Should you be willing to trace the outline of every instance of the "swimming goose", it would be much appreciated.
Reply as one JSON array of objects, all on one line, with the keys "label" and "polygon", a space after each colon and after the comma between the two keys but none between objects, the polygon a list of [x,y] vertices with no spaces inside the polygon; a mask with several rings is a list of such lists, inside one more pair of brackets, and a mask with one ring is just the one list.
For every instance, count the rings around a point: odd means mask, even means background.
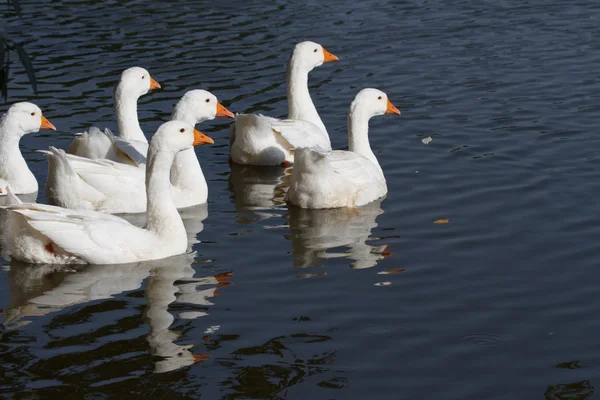
[{"label": "swimming goose", "polygon": [[77,137],[73,141],[68,149],[68,153],[92,159],[108,159],[119,162],[143,167],[148,146],[148,141],[139,125],[137,110],[137,102],[140,97],[150,91],[161,87],[143,67],[133,67],[123,71],[119,82],[114,91],[114,103],[118,129],[118,137],[114,137],[108,128],[104,132],[95,127]]},{"label": "swimming goose", "polygon": [[288,191],[285,200],[299,207],[313,209],[362,206],[384,196],[387,192],[386,180],[377,159],[371,149],[368,137],[368,122],[372,116],[384,114],[395,114],[400,115],[400,111],[389,101],[385,93],[376,89],[363,89],[357,95],[349,107],[348,125],[349,151],[335,151],[323,152],[306,147],[295,150],[295,162]]},{"label": "swimming goose", "polygon": [[212,139],[194,129],[192,125],[181,121],[171,121],[160,125],[149,146],[146,179],[147,201],[147,224],[145,228],[136,227],[123,219],[113,215],[94,211],[74,210],[53,206],[31,203],[17,204],[5,207],[8,211],[7,222],[3,228],[2,243],[4,250],[10,253],[14,259],[31,263],[66,264],[82,263],[95,264],[117,264],[164,258],[185,252],[187,248],[187,234],[183,223],[174,203],[170,188],[170,170],[177,153],[203,143],[213,143]]},{"label": "swimming goose", "polygon": [[[51,146],[49,151],[40,151],[46,154],[49,162],[45,193],[50,204],[73,209],[93,210],[111,213],[140,213],[146,211],[145,169],[108,160],[93,160],[68,154]],[[194,149],[190,148],[177,153],[170,174],[173,197],[177,208],[183,208],[206,203],[208,194],[207,184]],[[235,117],[232,113],[220,104],[213,94],[204,90],[191,90],[186,93],[174,107],[172,119],[186,122],[192,125],[202,121],[211,120],[217,117]]]},{"label": "swimming goose", "polygon": [[288,165],[293,162],[293,149],[300,147],[311,147],[325,151],[331,150],[330,140],[326,129],[312,101],[308,88],[308,73],[324,63],[339,60],[336,56],[326,50],[319,44],[307,41],[296,45],[288,63],[287,78],[288,120],[280,120],[258,114],[238,114],[230,132],[231,161],[239,164],[262,165]]},{"label": "swimming goose", "polygon": [[27,134],[37,132],[41,129],[46,129],[57,130],[43,115],[39,107],[34,104],[26,102],[20,102],[12,105],[4,116],[0,120],[0,195],[4,196],[7,195],[7,184],[13,194],[26,194],[38,192],[38,184],[37,180],[29,168],[19,148],[19,143],[22,137]]}]

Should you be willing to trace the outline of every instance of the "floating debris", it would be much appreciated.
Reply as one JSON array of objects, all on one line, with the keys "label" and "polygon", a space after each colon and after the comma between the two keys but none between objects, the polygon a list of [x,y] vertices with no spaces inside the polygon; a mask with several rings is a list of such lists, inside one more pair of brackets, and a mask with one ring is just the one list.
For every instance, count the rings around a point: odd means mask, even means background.
[{"label": "floating debris", "polygon": [[385,282],[381,282],[375,283],[375,286],[389,286],[393,283],[388,281],[387,281]]},{"label": "floating debris", "polygon": [[449,223],[450,219],[439,219],[434,221],[434,224],[444,224]]},{"label": "floating debris", "polygon": [[427,137],[423,139],[422,138],[422,143],[427,144],[429,144],[433,139],[432,140],[431,136],[429,136]]}]

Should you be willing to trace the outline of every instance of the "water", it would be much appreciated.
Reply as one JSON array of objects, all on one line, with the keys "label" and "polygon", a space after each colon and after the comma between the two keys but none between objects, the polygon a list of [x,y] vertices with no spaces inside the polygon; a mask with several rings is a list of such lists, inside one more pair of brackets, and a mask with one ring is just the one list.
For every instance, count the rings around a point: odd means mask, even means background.
[{"label": "water", "polygon": [[[37,71],[40,93],[33,97],[24,74],[15,69],[9,100],[33,100],[60,131],[28,135],[22,142],[23,153],[43,186],[47,162],[34,150],[53,145],[66,148],[74,133],[92,124],[117,128],[112,113],[112,89],[122,69],[135,65],[146,67],[165,89],[142,97],[139,108],[143,131],[150,133],[169,117],[174,102],[190,88],[206,88],[234,112],[261,112],[275,117],[286,115],[285,65],[295,42],[314,39],[341,59],[314,70],[310,77],[311,92],[336,149],[346,147],[346,108],[361,87],[384,89],[403,116],[375,117],[371,122],[370,141],[388,179],[388,198],[359,212],[289,210],[283,201],[287,178],[282,170],[228,166],[228,121],[217,120],[199,125],[216,143],[196,149],[209,184],[209,209],[193,209],[185,216],[194,252],[173,259],[139,265],[59,271],[6,263],[0,278],[0,305],[4,312],[0,332],[0,394],[9,397],[163,398],[422,399],[591,399],[600,374],[599,222],[598,138],[600,81],[595,72],[600,60],[600,3],[588,1],[572,2],[515,1],[459,2],[368,0],[360,2],[319,2],[250,1],[233,3],[132,1],[24,1],[22,17],[4,17],[6,32],[25,41]],[[420,140],[429,136],[434,140],[426,146]]]}]

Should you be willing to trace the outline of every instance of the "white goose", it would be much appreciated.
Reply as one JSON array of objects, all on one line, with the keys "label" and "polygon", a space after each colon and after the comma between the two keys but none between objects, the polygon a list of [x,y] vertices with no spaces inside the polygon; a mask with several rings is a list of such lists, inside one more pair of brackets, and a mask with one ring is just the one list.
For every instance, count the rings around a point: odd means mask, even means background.
[{"label": "white goose", "polygon": [[231,161],[239,164],[262,165],[288,165],[293,162],[293,149],[301,147],[311,147],[325,151],[331,150],[330,140],[326,129],[312,101],[308,88],[308,75],[310,71],[326,62],[335,61],[339,58],[330,53],[317,43],[306,41],[296,45],[288,63],[287,78],[288,120],[282,120],[255,114],[238,114],[230,132]]},{"label": "white goose", "polygon": [[152,139],[149,149],[146,178],[147,198],[147,224],[145,228],[136,227],[123,219],[112,215],[93,211],[74,210],[39,204],[17,204],[5,207],[8,211],[7,222],[3,230],[2,241],[3,249],[11,254],[12,258],[31,263],[66,264],[80,263],[99,264],[117,264],[159,259],[186,252],[187,246],[187,234],[181,218],[175,206],[170,188],[170,170],[177,153],[203,143],[213,143],[212,139],[194,129],[190,124],[180,121],[171,121],[161,125]]},{"label": "white goose", "polygon": [[[181,151],[177,156],[171,169],[171,182],[173,186],[173,194],[177,208],[183,208],[207,202],[208,191],[207,184],[194,149]],[[210,92],[203,90],[193,90],[186,93],[173,110],[172,119],[185,121],[193,125],[202,121],[211,120],[216,117],[227,118],[235,118],[234,114],[219,103],[217,98]]]},{"label": "white goose", "polygon": [[296,158],[291,178],[290,187],[286,196],[287,201],[303,208],[315,209],[345,207],[358,207],[374,201],[387,193],[386,181],[377,159],[371,149],[368,137],[368,122],[372,116],[384,114],[400,114],[399,110],[389,101],[385,93],[376,89],[364,89],[359,92],[350,106],[348,120],[349,151],[338,151],[322,152],[307,148],[297,149],[295,153]]},{"label": "white goose", "polygon": [[114,91],[115,110],[118,128],[118,137],[114,137],[108,128],[104,132],[94,127],[73,140],[68,150],[69,153],[92,159],[107,159],[136,166],[143,167],[148,146],[148,141],[139,125],[137,110],[137,102],[140,97],[150,91],[161,87],[143,67],[133,67],[123,71],[119,82]]},{"label": "white goose", "polygon": [[[40,151],[47,155],[49,162],[45,193],[50,204],[72,209],[93,210],[111,213],[140,213],[146,210],[145,170],[136,167],[108,160],[93,160],[68,154],[51,146],[49,151]],[[183,208],[207,202],[208,187],[199,162],[192,147],[177,154],[170,173],[174,200],[177,208]],[[214,95],[204,90],[193,90],[186,93],[174,107],[172,119],[186,122],[193,125],[199,122],[213,119],[217,117],[235,117],[232,113],[220,104]]]},{"label": "white goose", "polygon": [[7,195],[7,186],[9,186],[13,194],[26,194],[38,192],[38,184],[37,180],[29,168],[19,148],[19,143],[22,137],[27,134],[37,132],[41,129],[46,129],[57,130],[43,115],[39,107],[34,104],[26,102],[14,103],[0,121],[0,195]]}]

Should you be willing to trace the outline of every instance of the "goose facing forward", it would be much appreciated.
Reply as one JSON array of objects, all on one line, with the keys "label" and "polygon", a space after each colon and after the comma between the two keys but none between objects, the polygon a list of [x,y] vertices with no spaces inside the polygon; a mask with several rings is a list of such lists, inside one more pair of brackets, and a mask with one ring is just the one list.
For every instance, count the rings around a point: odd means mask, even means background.
[{"label": "goose facing forward", "polygon": [[29,168],[20,150],[19,145],[21,138],[27,134],[37,132],[41,129],[57,130],[43,115],[39,107],[34,104],[26,102],[20,102],[12,105],[4,116],[0,120],[0,195],[7,195],[7,186],[9,186],[13,194],[23,194],[34,193],[38,191],[38,184],[37,180]]},{"label": "goose facing forward", "polygon": [[68,153],[92,159],[108,159],[119,162],[143,167],[148,146],[148,141],[143,132],[138,121],[137,106],[138,99],[150,91],[161,88],[160,84],[151,77],[148,71],[140,67],[132,67],[123,71],[114,92],[114,105],[118,128],[118,137],[114,137],[107,128],[104,132],[95,127],[75,138],[68,149]]},{"label": "goose facing forward", "polygon": [[[337,57],[326,50],[319,44],[307,41],[296,45],[288,62],[287,79],[288,120],[280,120],[258,114],[238,114],[230,132],[231,161],[239,164],[262,165],[286,165],[293,162],[293,149],[298,147],[309,146],[325,151],[331,150],[330,140],[326,129],[312,101],[308,87],[308,74],[315,68],[327,62],[338,61]],[[279,127],[275,133],[273,127]]]},{"label": "goose facing forward", "polygon": [[31,263],[66,264],[80,263],[97,264],[119,264],[164,258],[185,252],[187,248],[187,234],[181,218],[174,203],[170,188],[170,170],[177,153],[203,143],[213,143],[212,139],[194,129],[190,124],[180,121],[170,121],[161,125],[152,139],[149,149],[146,178],[147,198],[147,224],[145,228],[140,228],[117,216],[93,211],[80,211],[39,204],[17,204],[6,207],[8,211],[8,217],[2,233],[3,249],[11,254],[14,259]]},{"label": "goose facing forward", "polygon": [[385,93],[376,89],[363,89],[357,95],[349,107],[348,125],[349,151],[335,151],[323,152],[308,148],[296,149],[296,158],[291,178],[290,186],[286,196],[286,201],[303,208],[315,209],[362,206],[386,195],[387,187],[383,172],[370,146],[368,135],[368,124],[371,117],[384,114],[395,114],[400,115],[400,111],[389,101]]},{"label": "goose facing forward", "polygon": [[[108,160],[92,160],[65,153],[61,150],[51,147],[49,151],[42,151],[48,158],[48,176],[45,188],[46,196],[50,204],[72,209],[93,210],[114,213],[140,213],[146,211],[145,169]],[[178,209],[206,203],[208,195],[208,187],[199,162],[194,150],[191,148],[178,153],[175,158],[170,175],[174,200]],[[198,89],[187,92],[175,106],[173,110],[172,119],[186,122],[192,125],[219,117],[234,117],[232,113],[220,104],[216,97],[208,91]]]}]

